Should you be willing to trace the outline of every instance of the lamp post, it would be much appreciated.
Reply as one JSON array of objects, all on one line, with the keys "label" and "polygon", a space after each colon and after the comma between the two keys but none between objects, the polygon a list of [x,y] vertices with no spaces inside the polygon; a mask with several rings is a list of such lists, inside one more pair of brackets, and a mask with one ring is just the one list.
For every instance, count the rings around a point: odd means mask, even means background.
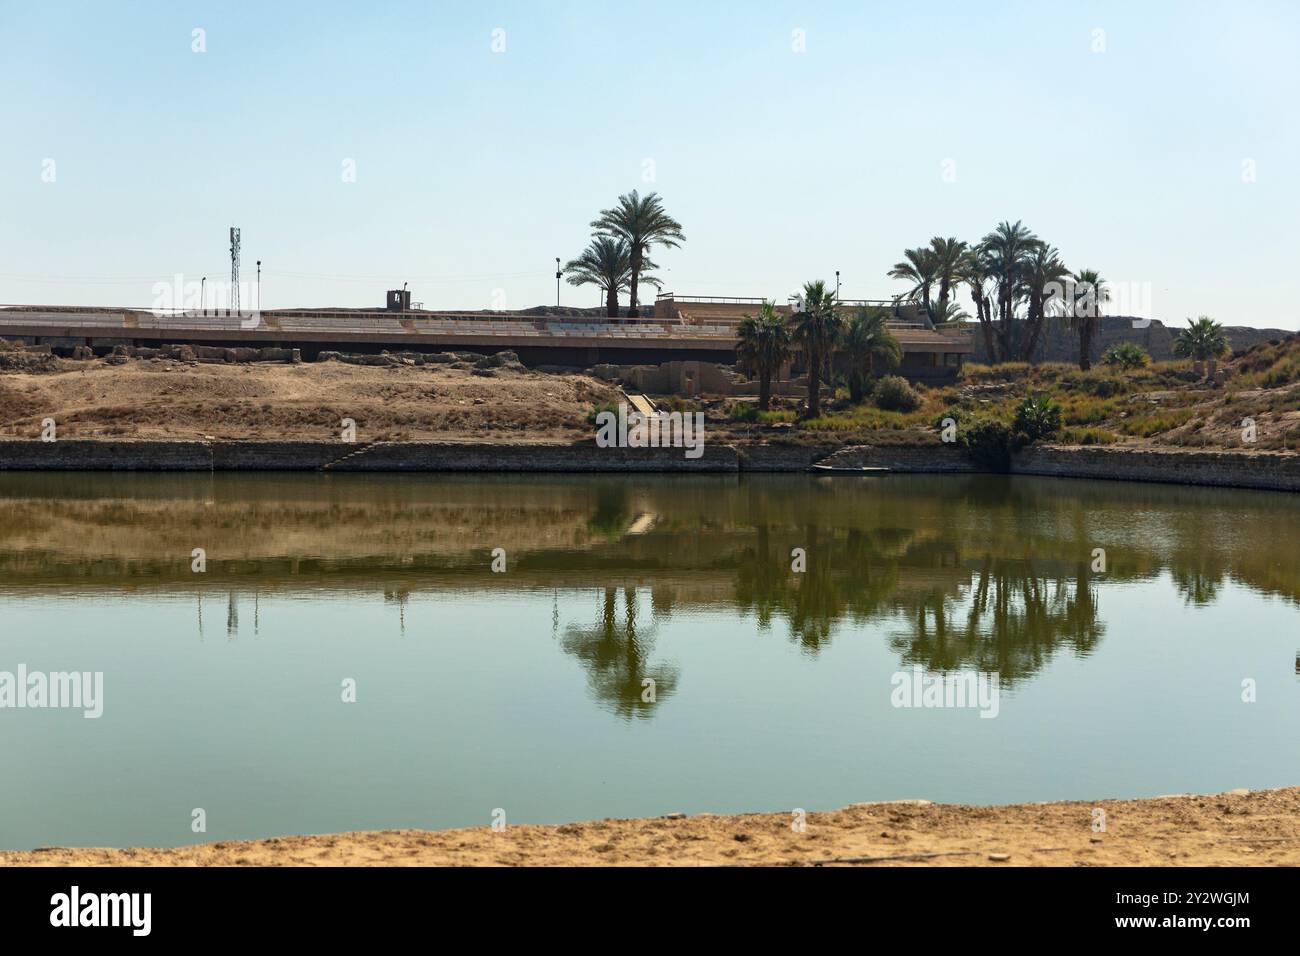
[{"label": "lamp post", "polygon": [[836,299],[839,300],[840,290],[840,270],[835,270],[836,282]]},{"label": "lamp post", "polygon": [[256,308],[259,313],[261,310],[261,304],[260,281],[261,267],[262,263],[260,259],[256,261],[257,271],[257,304]]},{"label": "lamp post", "polygon": [[206,296],[205,292],[206,286],[206,276],[203,276],[201,280],[201,311],[203,315],[206,315]]},{"label": "lamp post", "polygon": [[556,271],[555,275],[557,292],[556,297],[556,303],[557,309],[560,305],[560,294],[561,288],[560,283],[562,272],[560,265],[561,261],[559,257],[555,257]]}]

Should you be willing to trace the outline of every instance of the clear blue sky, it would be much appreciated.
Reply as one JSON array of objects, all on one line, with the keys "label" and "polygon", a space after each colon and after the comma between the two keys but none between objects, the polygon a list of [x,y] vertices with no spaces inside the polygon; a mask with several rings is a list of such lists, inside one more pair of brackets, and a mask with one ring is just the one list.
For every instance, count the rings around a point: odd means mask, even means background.
[{"label": "clear blue sky", "polygon": [[[786,296],[801,281],[842,272],[845,297],[884,297],[900,290],[885,274],[904,248],[941,234],[976,240],[1002,218],[1020,219],[1057,246],[1071,268],[1096,268],[1115,283],[1150,283],[1152,313],[1170,323],[1203,312],[1228,323],[1299,328],[1296,221],[1300,208],[1300,2],[826,2],[486,3],[0,2],[0,302],[149,305],[152,285],[174,275],[228,277],[227,227],[242,226],[245,277],[264,259],[264,306],[373,305],[405,279],[429,308],[522,307],[554,301],[553,258],[577,255],[597,211],[629,188],[657,189],[687,233],[685,248],[658,254],[668,289],[694,294]],[[564,303],[597,305],[597,290],[564,287]],[[206,53],[191,52],[193,29],[205,30]],[[343,162],[355,160],[356,182],[343,183]],[[504,30],[505,52],[491,50],[496,29]],[[807,52],[795,52],[795,30],[805,31]],[[1244,161],[1254,161],[1255,182],[1243,182]]]}]

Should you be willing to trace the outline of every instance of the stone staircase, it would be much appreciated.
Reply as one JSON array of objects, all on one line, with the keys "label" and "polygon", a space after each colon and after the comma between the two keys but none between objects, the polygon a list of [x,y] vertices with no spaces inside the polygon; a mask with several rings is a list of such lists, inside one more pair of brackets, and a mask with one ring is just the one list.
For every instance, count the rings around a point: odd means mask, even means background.
[{"label": "stone staircase", "polygon": [[383,445],[392,444],[391,442],[365,442],[356,444],[353,450],[339,458],[324,464],[320,467],[320,471],[333,471],[345,462],[363,455],[375,448]]}]

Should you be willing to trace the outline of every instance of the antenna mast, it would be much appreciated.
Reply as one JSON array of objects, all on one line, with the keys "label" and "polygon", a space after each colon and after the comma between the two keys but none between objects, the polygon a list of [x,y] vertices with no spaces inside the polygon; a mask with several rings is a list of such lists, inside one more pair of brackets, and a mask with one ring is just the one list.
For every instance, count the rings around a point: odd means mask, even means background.
[{"label": "antenna mast", "polygon": [[240,262],[240,228],[231,226],[230,231],[231,279],[230,301],[229,306],[231,312],[238,313],[240,309],[239,274]]}]

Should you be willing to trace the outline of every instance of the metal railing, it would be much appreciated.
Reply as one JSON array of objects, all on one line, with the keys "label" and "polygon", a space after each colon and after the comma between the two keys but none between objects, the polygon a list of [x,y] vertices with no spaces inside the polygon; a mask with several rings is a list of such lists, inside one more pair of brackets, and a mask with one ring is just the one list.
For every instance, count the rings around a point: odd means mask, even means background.
[{"label": "metal railing", "polygon": [[[685,296],[670,293],[658,293],[655,301],[666,300],[688,304],[760,304],[767,300],[779,305],[785,305],[789,299],[754,297],[701,296],[693,295]],[[876,306],[893,308],[896,304],[893,299],[838,299],[837,305],[853,307]]]},{"label": "metal railing", "polygon": [[690,304],[760,304],[767,300],[760,297],[733,297],[711,296],[679,296],[671,293],[659,293],[656,297],[656,302],[667,299]]}]

